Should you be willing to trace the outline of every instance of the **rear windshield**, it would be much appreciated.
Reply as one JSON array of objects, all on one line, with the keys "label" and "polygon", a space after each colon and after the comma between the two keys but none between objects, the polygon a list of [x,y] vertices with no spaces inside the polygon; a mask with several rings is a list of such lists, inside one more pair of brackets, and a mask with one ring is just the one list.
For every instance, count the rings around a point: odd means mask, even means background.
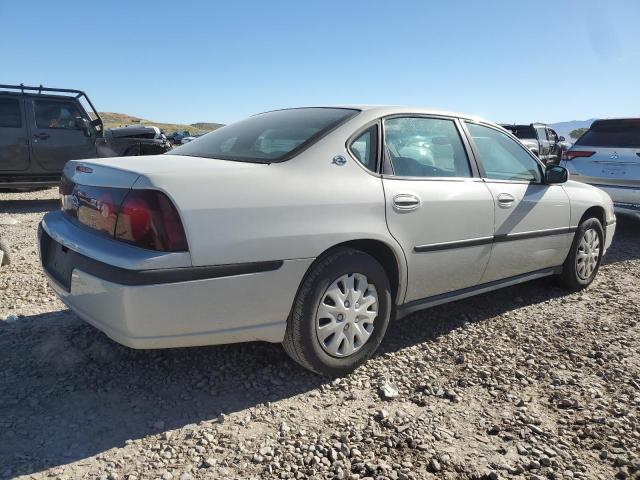
[{"label": "rear windshield", "polygon": [[536,134],[534,128],[528,125],[503,125],[504,128],[508,130],[514,135],[518,138],[523,139],[536,139]]},{"label": "rear windshield", "polygon": [[595,124],[582,136],[574,144],[579,145],[595,147],[628,148],[640,148],[640,121],[631,121],[629,122],[599,122]]},{"label": "rear windshield", "polygon": [[329,131],[356,114],[359,110],[339,108],[302,108],[269,112],[253,116],[241,121],[218,129],[168,152],[177,155],[194,156],[229,160],[266,163],[286,160],[302,150]]}]

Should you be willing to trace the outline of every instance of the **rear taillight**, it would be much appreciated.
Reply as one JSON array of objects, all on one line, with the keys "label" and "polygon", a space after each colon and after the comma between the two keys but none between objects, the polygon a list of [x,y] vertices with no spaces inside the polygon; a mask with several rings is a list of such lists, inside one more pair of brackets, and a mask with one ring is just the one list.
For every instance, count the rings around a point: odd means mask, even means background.
[{"label": "rear taillight", "polygon": [[143,248],[161,251],[187,251],[188,247],[183,226],[176,208],[163,192],[152,190],[132,190],[124,188],[118,188],[77,185],[64,176],[60,185],[61,207],[65,214],[87,227],[120,241],[126,242]]},{"label": "rear taillight", "polygon": [[114,238],[144,248],[162,251],[187,251],[187,242],[183,227],[177,211],[171,202],[164,193],[153,190],[131,190],[126,196],[120,207],[115,228]]},{"label": "rear taillight", "polygon": [[590,157],[594,155],[596,153],[593,151],[583,151],[573,150],[569,150],[562,153],[562,160],[569,161],[567,160],[572,160],[575,158]]}]

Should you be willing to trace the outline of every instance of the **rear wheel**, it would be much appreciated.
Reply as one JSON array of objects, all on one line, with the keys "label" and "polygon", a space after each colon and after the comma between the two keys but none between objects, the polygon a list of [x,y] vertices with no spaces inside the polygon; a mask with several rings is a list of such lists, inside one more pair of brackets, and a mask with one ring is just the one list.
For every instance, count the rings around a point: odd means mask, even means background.
[{"label": "rear wheel", "polygon": [[320,258],[307,274],[296,297],[288,323],[283,345],[285,350],[293,359],[304,367],[318,373],[329,376],[342,376],[352,371],[368,359],[376,350],[384,337],[391,313],[391,296],[389,282],[384,269],[372,256],[354,249],[339,248]]},{"label": "rear wheel", "polygon": [[563,271],[560,277],[561,283],[567,288],[574,290],[583,289],[592,283],[599,269],[602,257],[602,253],[604,246],[604,232],[600,221],[596,218],[590,218],[583,221],[576,232],[569,254],[563,265]]}]

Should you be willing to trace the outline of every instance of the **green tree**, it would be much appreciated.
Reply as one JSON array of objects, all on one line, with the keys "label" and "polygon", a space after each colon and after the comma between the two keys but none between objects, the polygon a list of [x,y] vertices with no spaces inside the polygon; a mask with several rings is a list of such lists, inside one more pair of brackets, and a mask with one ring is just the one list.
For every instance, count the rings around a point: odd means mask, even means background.
[{"label": "green tree", "polygon": [[589,128],[579,128],[571,131],[569,134],[571,138],[576,139],[578,138],[585,133],[588,129]]}]

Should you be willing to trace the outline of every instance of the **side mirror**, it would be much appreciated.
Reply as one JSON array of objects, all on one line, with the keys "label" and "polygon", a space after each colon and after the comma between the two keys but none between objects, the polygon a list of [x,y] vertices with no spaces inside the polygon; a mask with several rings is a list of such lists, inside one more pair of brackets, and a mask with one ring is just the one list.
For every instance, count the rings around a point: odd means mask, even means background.
[{"label": "side mirror", "polygon": [[561,166],[557,165],[553,165],[546,168],[545,173],[545,184],[560,184],[564,183],[568,181],[569,174],[567,169]]},{"label": "side mirror", "polygon": [[558,139],[558,141],[562,142],[566,140],[564,136],[560,136]]},{"label": "side mirror", "polygon": [[76,117],[75,120],[75,124],[77,129],[85,131],[84,132],[87,137],[91,136],[92,129],[91,128],[91,124],[87,119],[80,117]]}]

